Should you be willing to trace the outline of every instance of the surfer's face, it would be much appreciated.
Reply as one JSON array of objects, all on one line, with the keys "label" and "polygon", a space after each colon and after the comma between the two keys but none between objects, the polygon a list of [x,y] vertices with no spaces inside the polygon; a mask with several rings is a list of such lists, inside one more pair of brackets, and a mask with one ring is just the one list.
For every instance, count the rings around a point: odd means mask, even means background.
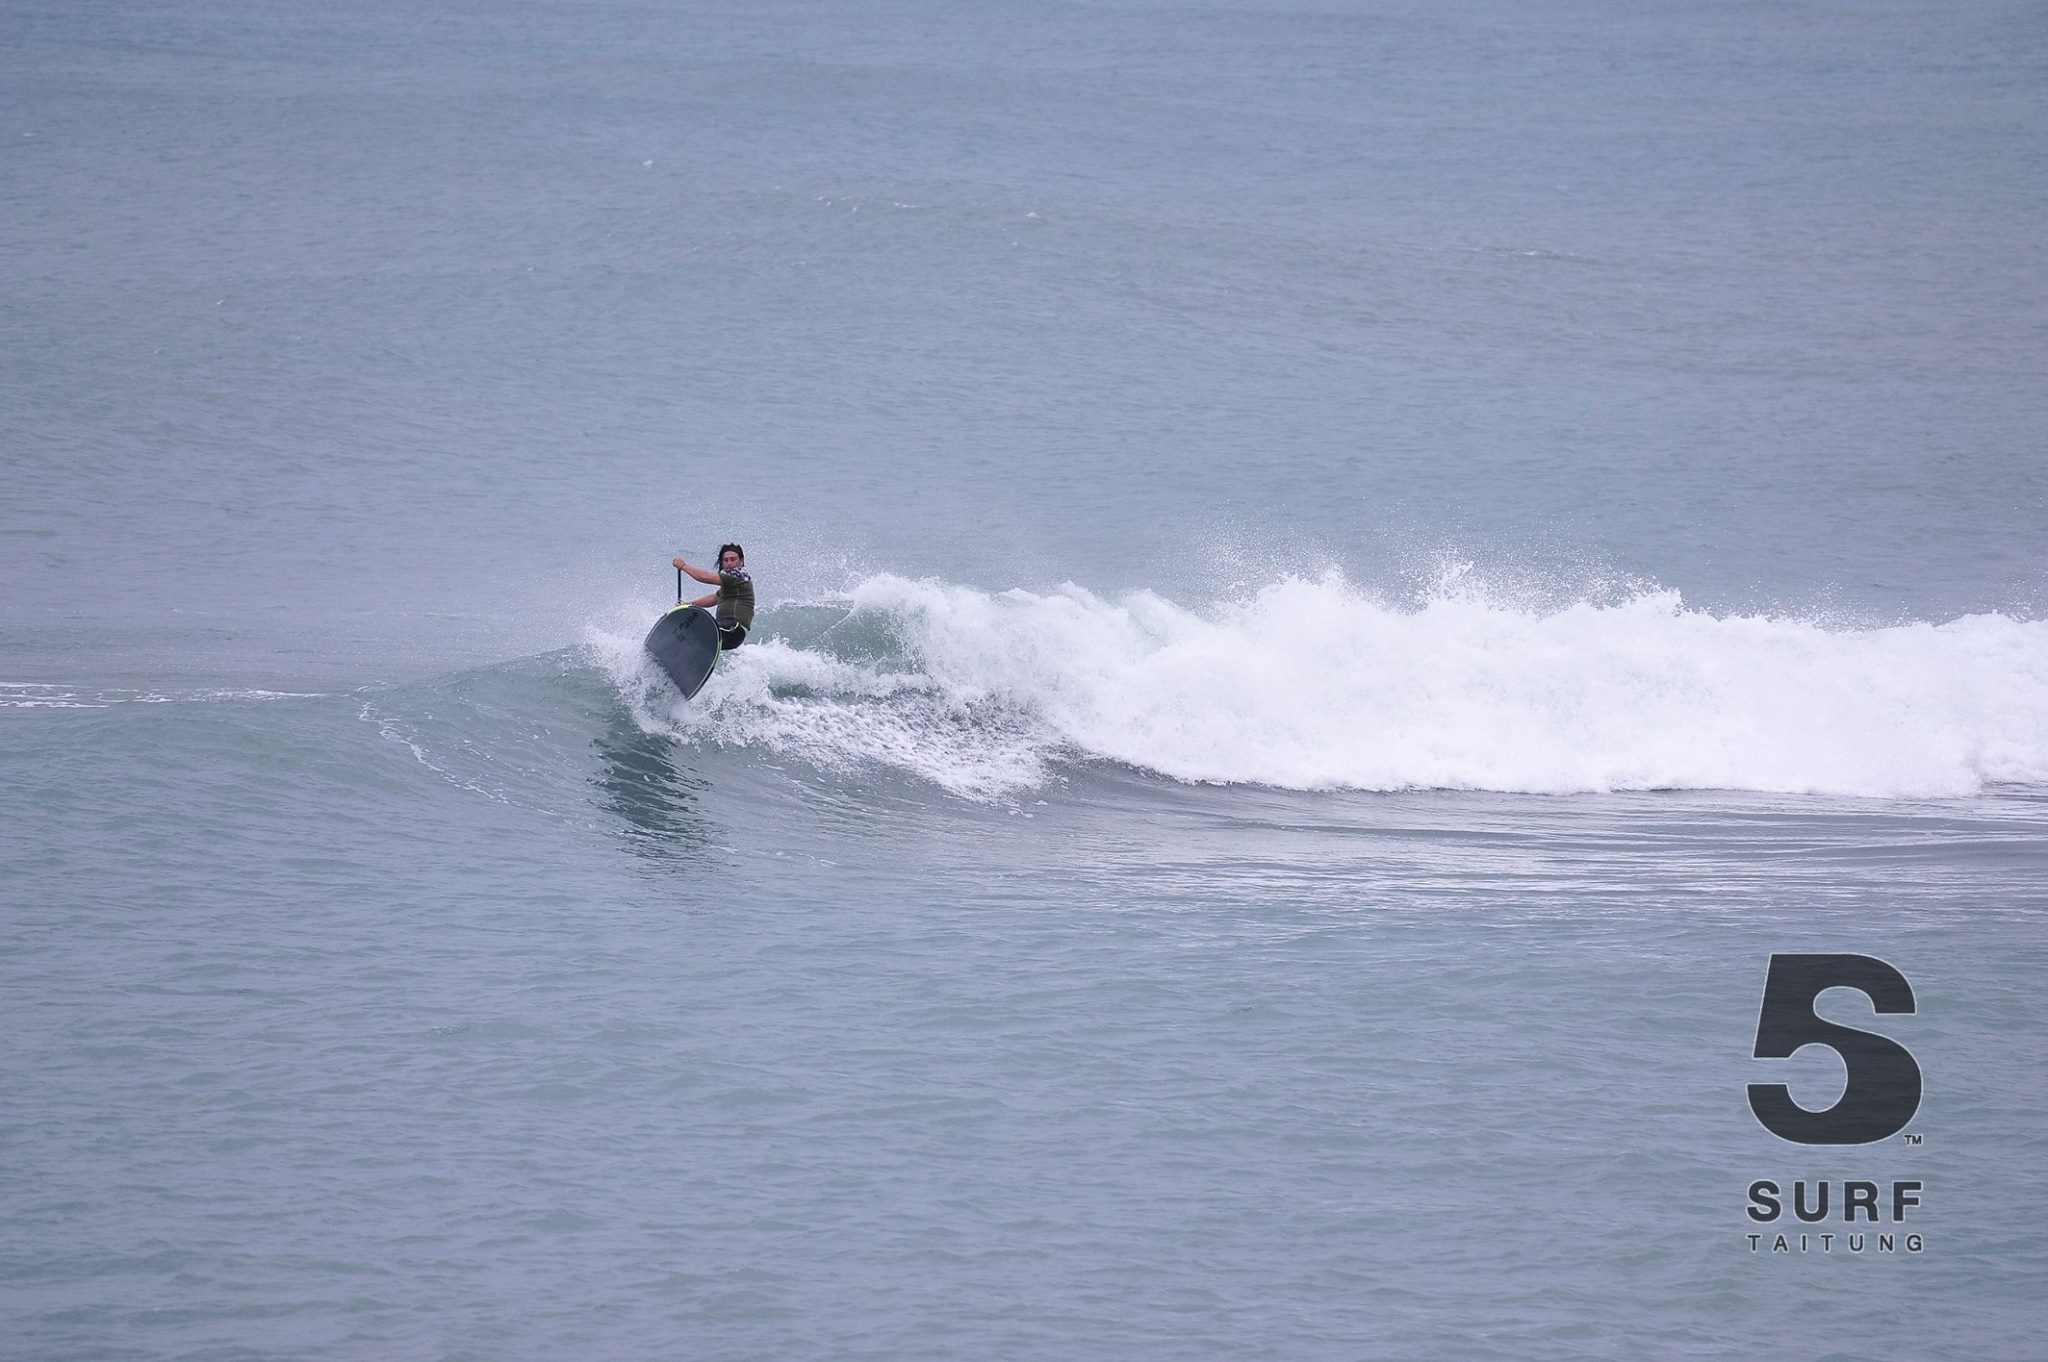
[{"label": "surfer's face", "polygon": [[721,568],[739,568],[744,561],[739,554],[728,550],[720,555],[719,564]]}]

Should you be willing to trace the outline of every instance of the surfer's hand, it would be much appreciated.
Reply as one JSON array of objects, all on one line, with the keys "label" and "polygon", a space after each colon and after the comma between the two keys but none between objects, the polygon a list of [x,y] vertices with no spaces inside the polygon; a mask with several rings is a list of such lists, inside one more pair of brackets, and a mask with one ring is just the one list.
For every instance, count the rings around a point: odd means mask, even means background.
[{"label": "surfer's hand", "polygon": [[672,561],[673,566],[679,569],[687,571],[690,566],[683,557],[677,556]]}]

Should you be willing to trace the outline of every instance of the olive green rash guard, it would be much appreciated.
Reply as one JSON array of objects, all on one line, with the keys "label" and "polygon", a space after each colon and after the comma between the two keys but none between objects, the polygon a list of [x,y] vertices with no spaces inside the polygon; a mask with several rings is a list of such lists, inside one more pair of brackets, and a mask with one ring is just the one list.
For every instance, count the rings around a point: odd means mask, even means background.
[{"label": "olive green rash guard", "polygon": [[734,624],[744,629],[751,629],[755,611],[755,592],[750,576],[743,570],[721,570],[719,574],[719,587],[716,616],[720,626]]}]

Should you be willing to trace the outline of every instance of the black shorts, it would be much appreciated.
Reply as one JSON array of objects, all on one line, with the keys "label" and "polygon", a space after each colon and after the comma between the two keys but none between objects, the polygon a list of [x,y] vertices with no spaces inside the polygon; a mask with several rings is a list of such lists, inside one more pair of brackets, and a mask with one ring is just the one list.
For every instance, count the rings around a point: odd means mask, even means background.
[{"label": "black shorts", "polygon": [[735,649],[743,644],[747,636],[747,627],[736,624],[725,624],[721,623],[718,630],[720,652]]}]

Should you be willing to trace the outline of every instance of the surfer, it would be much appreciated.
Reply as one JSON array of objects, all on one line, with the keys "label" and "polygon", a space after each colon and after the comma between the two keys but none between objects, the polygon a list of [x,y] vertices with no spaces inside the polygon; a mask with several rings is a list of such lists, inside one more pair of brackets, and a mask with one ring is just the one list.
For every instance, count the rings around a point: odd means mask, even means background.
[{"label": "surfer", "polygon": [[688,603],[698,607],[716,609],[720,651],[730,650],[742,646],[752,622],[755,609],[754,587],[746,570],[743,549],[735,542],[720,546],[717,571],[692,565],[679,555],[673,559],[673,566],[701,583],[716,586],[718,590]]}]

